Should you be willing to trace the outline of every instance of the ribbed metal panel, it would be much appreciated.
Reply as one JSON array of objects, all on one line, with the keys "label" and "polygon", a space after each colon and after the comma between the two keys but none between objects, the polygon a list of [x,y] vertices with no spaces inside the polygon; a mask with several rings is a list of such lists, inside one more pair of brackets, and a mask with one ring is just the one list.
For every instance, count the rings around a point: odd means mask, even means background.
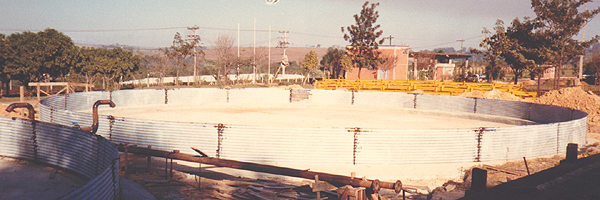
[{"label": "ribbed metal panel", "polygon": [[403,164],[428,163],[471,162],[476,152],[476,141],[471,131],[462,129],[457,129],[453,130],[414,130],[408,131],[402,130],[398,131],[390,130],[363,130],[357,135],[358,149],[356,161],[357,164]]},{"label": "ribbed metal panel", "polygon": [[475,106],[475,99],[471,98],[467,98],[458,96],[434,95],[422,94],[424,95],[417,95],[416,104],[416,109],[427,110],[443,111],[452,112],[460,112],[473,113]]},{"label": "ribbed metal panel", "polygon": [[546,124],[544,125],[534,125],[514,127],[507,127],[485,130],[481,135],[481,161],[505,160],[518,159],[525,157],[532,158],[549,155],[556,154],[557,144],[557,140],[559,139],[555,133],[556,129],[556,124]]},{"label": "ribbed metal panel", "polygon": [[[89,94],[75,93],[63,95],[63,98],[65,98],[68,100],[66,102],[67,110],[76,111],[80,111],[89,112],[96,100],[101,99],[109,99],[110,97],[110,92],[100,91],[96,91],[94,92],[89,92]],[[62,96],[57,96],[60,97]]]},{"label": "ribbed metal panel", "polygon": [[[0,117],[0,155],[14,157],[22,159],[33,160],[43,163],[64,168],[91,179],[83,186],[72,191],[60,199],[117,199],[119,190],[118,173],[118,151],[115,146],[101,137],[76,129],[56,124],[12,118]],[[48,107],[41,106],[40,109],[48,109]]]},{"label": "ribbed metal panel", "polygon": [[[178,150],[188,153],[194,153],[189,147],[195,147],[212,156],[254,162],[283,165],[295,165],[308,163],[361,165],[368,164],[438,163],[457,162],[490,161],[544,156],[563,152],[566,144],[571,142],[585,144],[587,114],[561,107],[509,101],[468,98],[455,96],[420,95],[385,92],[365,92],[310,90],[308,99],[300,100],[302,103],[328,105],[371,105],[413,108],[424,110],[432,110],[502,116],[534,121],[544,124],[511,127],[476,129],[424,130],[362,130],[357,134],[350,128],[292,128],[245,126],[225,124],[219,128],[218,124],[154,121],[102,116],[97,134],[102,135],[114,143],[125,143],[146,146],[162,150]],[[290,101],[290,90],[274,89],[176,89],[167,91],[167,104],[188,103],[211,103],[215,102],[246,103],[259,102],[282,103]],[[63,103],[65,97],[48,97],[40,107],[42,115],[40,119],[70,126],[75,122],[83,126],[90,126],[92,118],[90,114],[62,110],[48,106]],[[146,104],[164,104],[165,90],[127,90],[114,92],[111,96],[118,106]],[[85,103],[76,104],[71,107],[91,109],[93,103],[108,93],[72,93],[67,98],[85,99]]]},{"label": "ribbed metal panel", "polygon": [[[114,91],[110,93],[111,99],[115,104],[121,107],[132,106],[147,105],[151,105],[164,104],[164,90],[120,90],[118,91]],[[96,100],[100,100],[100,98],[95,98],[92,102],[87,109],[91,109],[92,105]],[[103,99],[109,99],[108,97]]]},{"label": "ribbed metal panel", "polygon": [[153,149],[165,150],[169,151],[174,150],[179,150],[186,153],[196,153],[189,147],[194,147],[202,150],[209,155],[214,155],[217,148],[217,140],[218,134],[216,124],[208,124],[158,121],[147,121],[123,118],[117,118],[114,122],[112,133],[102,132],[97,132],[103,135],[114,143],[120,143],[133,144],[144,147],[151,145]]},{"label": "ribbed metal panel", "polygon": [[[386,106],[397,107],[410,108],[414,108],[413,103],[414,105],[414,95],[410,94],[403,93],[397,92],[385,92],[363,91],[354,92],[354,105],[363,105],[370,106],[368,105]],[[408,104],[408,107],[404,106]]]},{"label": "ribbed metal panel", "polygon": [[476,109],[473,113],[480,114],[493,115],[507,117],[529,120],[530,114],[529,103],[523,103],[519,102],[502,100],[488,99],[481,99],[479,98],[475,100],[476,105]]},{"label": "ribbed metal panel", "polygon": [[352,156],[353,136],[344,129],[310,128],[284,128],[262,127],[240,126],[228,126],[224,131],[222,145],[221,157],[231,159],[262,163],[286,165],[291,164],[315,163],[332,164],[352,164]]}]

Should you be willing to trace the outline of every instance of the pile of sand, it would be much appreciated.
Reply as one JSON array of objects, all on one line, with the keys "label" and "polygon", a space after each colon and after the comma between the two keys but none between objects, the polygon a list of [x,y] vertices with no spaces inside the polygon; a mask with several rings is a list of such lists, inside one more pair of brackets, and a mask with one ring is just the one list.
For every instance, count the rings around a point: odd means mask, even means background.
[{"label": "pile of sand", "polygon": [[295,84],[294,85],[280,86],[278,88],[287,90],[292,89],[305,89],[305,88],[299,85]]},{"label": "pile of sand", "polygon": [[569,88],[562,88],[564,89],[550,91],[539,97],[533,102],[543,104],[560,106],[583,111],[589,114],[588,119],[588,125],[590,126],[590,130],[595,129],[600,130],[600,97],[591,92],[587,92],[578,87],[573,87]]},{"label": "pile of sand", "polygon": [[521,101],[522,99],[512,94],[496,90],[492,90],[488,92],[476,91],[475,89],[474,91],[462,93],[458,96],[477,98],[492,99],[504,100]]}]

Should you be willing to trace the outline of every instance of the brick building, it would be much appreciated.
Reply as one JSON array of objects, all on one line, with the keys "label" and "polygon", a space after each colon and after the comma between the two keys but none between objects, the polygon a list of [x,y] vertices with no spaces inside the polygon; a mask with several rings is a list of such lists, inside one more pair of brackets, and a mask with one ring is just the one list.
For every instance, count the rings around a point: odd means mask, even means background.
[{"label": "brick building", "polygon": [[[376,70],[368,70],[364,68],[361,70],[360,77],[362,79],[376,79],[399,80],[408,80],[408,68],[409,48],[408,46],[388,45],[380,45],[378,49],[382,58],[388,58],[387,62],[379,65]],[[346,79],[358,79],[358,68],[354,68],[346,73]]]}]

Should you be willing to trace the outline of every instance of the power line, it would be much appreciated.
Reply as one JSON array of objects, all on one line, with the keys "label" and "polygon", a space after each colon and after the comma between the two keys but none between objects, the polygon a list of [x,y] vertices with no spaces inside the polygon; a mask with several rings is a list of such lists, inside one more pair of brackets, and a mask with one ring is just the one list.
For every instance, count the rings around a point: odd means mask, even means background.
[{"label": "power line", "polygon": [[[456,42],[457,41],[450,41],[452,42],[448,42],[436,44],[423,46],[417,47],[413,47],[413,49],[418,49],[430,47],[439,46],[443,45],[452,44]],[[475,39],[480,38],[485,35],[477,35],[479,36],[468,37],[470,38],[463,39],[461,40],[468,41],[466,40],[471,40]]]},{"label": "power line", "polygon": [[[116,32],[137,31],[152,31],[163,30],[184,29],[188,27],[162,27],[160,28],[148,28],[128,29],[94,29],[68,30],[70,29],[64,30],[58,30],[61,32]],[[30,31],[34,32],[41,31],[43,30],[22,29],[10,28],[9,28],[0,28],[0,31],[19,32]]]}]

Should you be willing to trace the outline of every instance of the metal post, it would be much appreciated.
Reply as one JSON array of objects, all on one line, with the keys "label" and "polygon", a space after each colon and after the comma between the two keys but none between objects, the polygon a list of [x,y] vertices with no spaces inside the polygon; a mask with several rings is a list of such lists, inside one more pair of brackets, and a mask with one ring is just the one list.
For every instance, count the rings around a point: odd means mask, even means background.
[{"label": "metal post", "polygon": [[199,165],[198,172],[198,189],[200,192],[201,188],[201,177],[202,179],[201,175],[202,169],[201,171],[202,167],[201,169],[202,166],[201,157],[199,157],[199,162],[198,160]]},{"label": "metal post", "polygon": [[[25,101],[24,98],[24,86],[20,86],[20,102],[24,102]],[[21,116],[25,117],[23,116],[25,116],[24,108],[20,109],[21,111]]]},{"label": "metal post", "polygon": [[472,179],[470,191],[475,192],[482,191],[486,189],[487,179],[487,170],[482,169],[478,168],[473,168],[472,173]]},{"label": "metal post", "polygon": [[126,145],[125,148],[124,157],[125,157],[124,161],[125,163],[125,167],[124,176],[127,177],[128,169],[129,162],[128,159],[128,154],[129,150],[128,152],[129,148],[128,147],[130,146]]},{"label": "metal post", "polygon": [[[148,174],[151,174],[151,160],[152,156],[150,155],[148,155],[147,158],[147,168]],[[148,150],[151,150],[151,145],[148,145]]]},{"label": "metal post", "polygon": [[566,154],[566,159],[563,161],[568,162],[572,162],[577,160],[578,148],[578,144],[574,143],[570,143],[567,145]]},{"label": "metal post", "polygon": [[529,170],[527,162],[526,157],[523,157],[524,162],[528,175],[532,175],[530,173],[530,170]]}]

